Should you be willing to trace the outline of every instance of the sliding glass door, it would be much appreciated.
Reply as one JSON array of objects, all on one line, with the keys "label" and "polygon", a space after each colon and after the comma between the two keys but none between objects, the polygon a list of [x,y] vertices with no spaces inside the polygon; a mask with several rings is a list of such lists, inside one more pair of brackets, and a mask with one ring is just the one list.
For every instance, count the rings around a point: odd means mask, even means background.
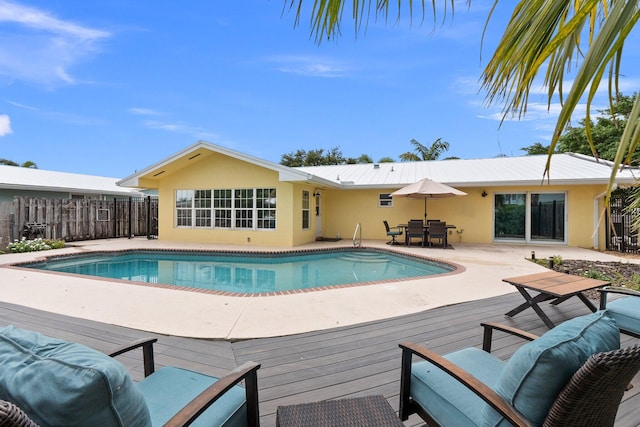
[{"label": "sliding glass door", "polygon": [[494,237],[497,239],[525,239],[526,211],[526,194],[496,194],[494,201]]},{"label": "sliding glass door", "polygon": [[566,193],[536,193],[523,192],[519,193],[494,194],[494,241],[513,241],[558,242],[562,243],[566,241],[565,231],[566,227]]},{"label": "sliding glass door", "polygon": [[544,193],[540,194],[531,194],[530,200],[531,214],[531,240],[547,240],[564,242],[565,236],[565,195],[562,193]]}]

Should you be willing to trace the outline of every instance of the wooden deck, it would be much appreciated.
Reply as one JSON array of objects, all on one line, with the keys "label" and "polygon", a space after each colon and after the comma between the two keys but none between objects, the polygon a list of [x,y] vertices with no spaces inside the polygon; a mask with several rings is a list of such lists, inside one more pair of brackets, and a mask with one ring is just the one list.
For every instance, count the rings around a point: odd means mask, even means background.
[{"label": "wooden deck", "polygon": [[[174,365],[219,376],[249,359],[263,364],[258,372],[260,400],[261,426],[275,426],[275,414],[277,406],[312,401],[377,394],[383,394],[397,411],[398,403],[400,354],[398,343],[407,340],[424,344],[441,354],[469,346],[480,346],[482,340],[479,322],[487,320],[499,321],[539,334],[547,330],[540,318],[531,310],[526,310],[513,318],[506,318],[503,314],[522,302],[522,297],[515,292],[504,296],[428,310],[424,312],[351,326],[290,336],[233,342],[193,339],[152,334],[136,330],[58,315],[0,302],[0,325],[11,324],[67,340],[79,342],[105,352],[118,345],[143,336],[156,336],[159,340],[156,350],[156,364],[161,365]],[[627,392],[619,411],[616,425],[623,427],[640,426],[640,375],[634,379],[634,388]],[[543,302],[541,306],[555,323],[589,312],[581,301],[573,299],[555,307]],[[501,357],[508,357],[522,342],[512,337],[496,336],[494,340],[494,353]],[[135,380],[143,376],[139,354],[119,358],[131,371]],[[405,424],[409,426],[425,425],[417,418],[410,418]],[[632,344],[635,340],[624,335],[622,346]]]}]

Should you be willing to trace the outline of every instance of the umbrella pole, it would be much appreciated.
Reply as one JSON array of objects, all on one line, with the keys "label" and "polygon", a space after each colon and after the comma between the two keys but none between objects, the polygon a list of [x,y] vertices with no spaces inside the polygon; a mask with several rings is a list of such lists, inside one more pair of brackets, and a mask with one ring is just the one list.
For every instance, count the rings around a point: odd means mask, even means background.
[{"label": "umbrella pole", "polygon": [[427,217],[427,198],[424,198],[424,222],[426,225]]}]

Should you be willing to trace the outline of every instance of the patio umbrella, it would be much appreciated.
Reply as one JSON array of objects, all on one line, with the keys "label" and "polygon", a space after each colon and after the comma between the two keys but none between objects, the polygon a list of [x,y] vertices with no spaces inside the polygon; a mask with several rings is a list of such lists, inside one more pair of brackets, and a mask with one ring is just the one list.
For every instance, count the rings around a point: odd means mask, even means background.
[{"label": "patio umbrella", "polygon": [[434,198],[443,198],[468,195],[466,193],[442,183],[426,178],[408,185],[390,194],[393,197],[405,197],[419,199],[424,199],[424,216],[426,222],[427,214],[427,199]]}]

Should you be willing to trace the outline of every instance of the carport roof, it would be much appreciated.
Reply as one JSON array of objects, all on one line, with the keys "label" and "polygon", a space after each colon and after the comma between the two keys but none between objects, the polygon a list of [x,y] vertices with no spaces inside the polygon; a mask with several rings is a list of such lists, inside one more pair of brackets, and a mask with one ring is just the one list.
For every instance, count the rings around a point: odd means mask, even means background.
[{"label": "carport roof", "polygon": [[131,196],[140,194],[137,190],[119,187],[117,184],[118,179],[98,176],[54,171],[13,166],[0,165],[0,188],[4,189],[75,193],[90,194]]}]

